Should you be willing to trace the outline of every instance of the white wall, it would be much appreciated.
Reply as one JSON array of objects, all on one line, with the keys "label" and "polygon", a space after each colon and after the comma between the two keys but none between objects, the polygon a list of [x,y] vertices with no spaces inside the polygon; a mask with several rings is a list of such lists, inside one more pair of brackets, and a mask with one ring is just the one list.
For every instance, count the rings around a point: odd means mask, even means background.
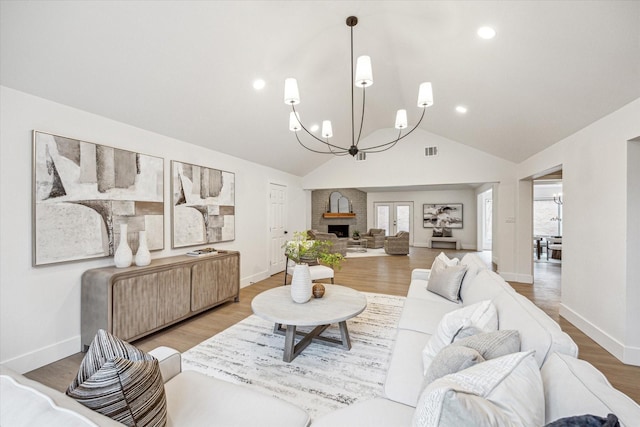
[{"label": "white wall", "polygon": [[[518,165],[519,178],[526,178],[561,164],[563,171],[563,261],[561,314],[597,342],[625,363],[640,365],[640,341],[639,337],[640,313],[638,309],[638,243],[640,236],[630,223],[637,222],[637,218],[628,218],[629,213],[638,213],[638,190],[637,171],[628,173],[629,163],[636,166],[639,157],[628,141],[640,136],[640,98],[603,118]],[[530,251],[531,242],[529,237],[516,243],[520,251]],[[518,235],[522,237],[527,234],[522,228],[531,226],[520,222]]]},{"label": "white wall", "polygon": [[[369,154],[365,162],[355,162],[350,156],[333,158],[303,178],[303,185],[305,189],[328,188],[356,188],[448,184],[496,182],[494,189],[494,260],[498,265],[499,272],[506,280],[515,280],[517,276],[514,253],[516,174],[516,164],[434,134],[418,129],[395,147],[381,154]],[[361,147],[372,146],[386,141],[394,136],[395,130],[381,129],[360,142]],[[435,157],[424,157],[424,147],[434,145],[439,147],[439,154]],[[417,213],[422,208],[421,204],[417,204],[413,207]],[[475,237],[464,237],[470,240],[475,247]]]},{"label": "white wall", "polygon": [[413,214],[412,231],[413,245],[419,247],[427,247],[433,228],[423,228],[423,204],[463,203],[463,229],[452,229],[453,237],[460,239],[463,249],[475,250],[477,246],[476,238],[477,232],[475,189],[467,190],[410,191],[394,192],[367,192],[367,217],[368,228],[372,228],[374,223],[374,202],[413,202]]},{"label": "white wall", "polygon": [[636,238],[627,238],[627,292],[626,299],[627,305],[626,336],[625,340],[626,348],[631,349],[626,359],[634,359],[634,354],[640,346],[640,309],[640,261],[640,209],[640,137],[628,143],[627,174],[627,234]]},{"label": "white wall", "polygon": [[245,285],[268,277],[268,187],[271,182],[287,185],[289,209],[288,216],[288,229],[304,229],[308,211],[308,196],[301,186],[301,178],[259,165],[58,104],[4,87],[0,87],[0,247],[0,361],[22,373],[80,351],[80,281],[82,272],[91,268],[113,265],[112,258],[33,268],[31,264],[31,207],[32,143],[31,133],[34,129],[165,158],[165,250],[151,253],[153,258],[181,254],[186,250],[170,250],[170,160],[177,160],[234,172],[236,180],[236,240],[214,246],[241,252],[241,284]]}]

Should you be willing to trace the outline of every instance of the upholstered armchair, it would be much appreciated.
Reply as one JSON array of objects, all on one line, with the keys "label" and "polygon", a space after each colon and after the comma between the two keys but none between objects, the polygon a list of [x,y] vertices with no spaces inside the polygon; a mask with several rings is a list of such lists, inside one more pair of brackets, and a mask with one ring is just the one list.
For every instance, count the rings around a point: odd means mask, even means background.
[{"label": "upholstered armchair", "polygon": [[315,240],[328,241],[332,243],[330,251],[335,253],[339,253],[344,256],[346,256],[348,239],[346,238],[338,238],[336,234],[332,233],[320,232],[316,230],[308,230],[307,233],[309,239]]},{"label": "upholstered armchair", "polygon": [[394,236],[387,236],[384,245],[385,253],[393,255],[405,255],[409,254],[409,233],[404,231],[400,231]]},{"label": "upholstered armchair", "polygon": [[367,233],[360,236],[363,239],[367,240],[367,248],[383,248],[385,240],[385,229],[379,229],[371,228]]}]

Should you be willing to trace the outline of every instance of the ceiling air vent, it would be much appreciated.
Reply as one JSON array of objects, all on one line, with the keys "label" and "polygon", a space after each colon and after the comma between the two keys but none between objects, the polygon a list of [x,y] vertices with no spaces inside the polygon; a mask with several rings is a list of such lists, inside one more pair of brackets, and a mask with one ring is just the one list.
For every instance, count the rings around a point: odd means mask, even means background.
[{"label": "ceiling air vent", "polygon": [[429,147],[425,147],[425,157],[430,157],[437,156],[438,154],[438,147],[436,146],[433,146]]}]

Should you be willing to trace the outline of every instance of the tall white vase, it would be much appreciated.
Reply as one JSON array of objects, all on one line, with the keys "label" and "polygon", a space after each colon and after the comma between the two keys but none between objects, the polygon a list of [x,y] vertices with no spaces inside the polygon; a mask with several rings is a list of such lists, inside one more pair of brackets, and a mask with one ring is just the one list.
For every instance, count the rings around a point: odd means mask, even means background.
[{"label": "tall white vase", "polygon": [[312,297],[312,281],[308,264],[296,264],[294,267],[291,284],[291,296],[294,302],[299,303],[306,303]]},{"label": "tall white vase", "polygon": [[123,268],[128,267],[131,265],[133,257],[131,248],[129,246],[127,238],[127,224],[120,224],[120,241],[118,246],[115,252],[114,257],[115,266],[119,268]]},{"label": "tall white vase", "polygon": [[136,254],[135,258],[135,262],[137,266],[144,266],[149,265],[151,261],[151,257],[147,242],[146,235],[146,231],[139,231],[139,245]]}]

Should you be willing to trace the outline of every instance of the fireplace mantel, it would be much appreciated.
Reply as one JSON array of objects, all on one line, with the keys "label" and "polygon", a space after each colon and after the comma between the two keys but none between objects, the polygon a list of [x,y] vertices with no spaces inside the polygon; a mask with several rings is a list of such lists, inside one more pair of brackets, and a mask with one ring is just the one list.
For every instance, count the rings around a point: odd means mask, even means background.
[{"label": "fireplace mantel", "polygon": [[324,213],[323,214],[323,218],[353,218],[357,217],[355,213],[340,213],[326,212]]}]

